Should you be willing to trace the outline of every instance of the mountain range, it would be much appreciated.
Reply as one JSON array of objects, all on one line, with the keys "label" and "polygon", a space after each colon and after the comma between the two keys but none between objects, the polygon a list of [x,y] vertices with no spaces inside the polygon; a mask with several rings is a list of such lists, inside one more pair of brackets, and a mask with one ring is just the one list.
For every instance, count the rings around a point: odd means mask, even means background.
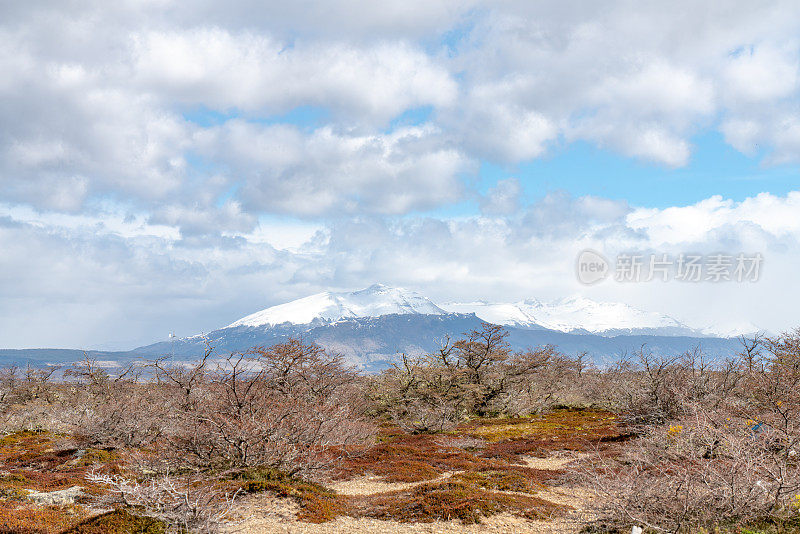
[{"label": "mountain range", "polygon": [[491,303],[483,301],[438,304],[414,291],[375,284],[365,289],[351,292],[323,292],[262,310],[237,320],[225,328],[248,327],[273,327],[283,324],[330,324],[338,321],[395,314],[402,315],[423,315],[474,314],[483,321],[517,328],[544,329],[567,333],[607,335],[660,335],[710,337],[732,337],[757,331],[757,327],[749,325],[733,331],[719,332],[709,328],[693,328],[668,315],[641,310],[623,303],[598,302],[582,297],[572,297],[546,302],[533,298],[511,303]]},{"label": "mountain range", "polygon": [[[528,299],[512,303],[471,302],[437,304],[415,291],[376,284],[364,289],[351,292],[323,292],[259,311],[213,331],[184,338],[176,338],[121,352],[92,351],[89,356],[107,362],[111,366],[136,358],[169,355],[177,359],[191,359],[200,355],[208,342],[219,352],[240,351],[256,346],[267,346],[294,337],[300,337],[340,353],[352,364],[366,371],[376,371],[389,366],[399,352],[419,354],[435,350],[446,336],[453,338],[480,326],[482,322],[504,325],[509,332],[508,341],[517,350],[549,344],[566,353],[586,353],[600,364],[645,347],[654,353],[673,354],[699,347],[711,357],[724,357],[739,349],[739,340],[733,336],[753,332],[757,329],[721,333],[708,328],[693,328],[668,315],[638,309],[625,304],[598,302],[581,297],[565,298],[550,302]],[[38,365],[73,361],[83,356],[83,352],[64,349],[30,349],[26,350],[0,350],[0,362]]]}]

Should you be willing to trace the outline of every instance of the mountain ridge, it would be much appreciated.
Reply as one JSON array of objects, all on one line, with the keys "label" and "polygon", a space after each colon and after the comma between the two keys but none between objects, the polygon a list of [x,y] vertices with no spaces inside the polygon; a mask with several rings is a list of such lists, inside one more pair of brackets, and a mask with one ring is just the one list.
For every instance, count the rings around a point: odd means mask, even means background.
[{"label": "mountain ridge", "polygon": [[245,326],[275,326],[286,323],[294,325],[315,324],[326,324],[346,319],[373,317],[392,314],[418,314],[441,315],[449,313],[473,313],[485,322],[521,328],[544,329],[568,333],[610,336],[619,335],[654,335],[708,337],[733,337],[758,331],[756,327],[747,332],[745,327],[724,329],[724,334],[714,326],[692,327],[671,316],[662,313],[642,310],[621,302],[599,302],[580,296],[566,297],[549,301],[529,298],[510,303],[478,301],[438,304],[415,291],[381,284],[374,284],[364,289],[348,292],[326,291],[260,310],[231,323],[226,328]]},{"label": "mountain ridge", "polygon": [[292,324],[310,324],[317,318],[322,322],[330,322],[348,318],[381,316],[396,313],[424,314],[437,315],[447,313],[427,298],[413,291],[387,286],[383,284],[374,284],[364,289],[350,292],[338,292],[326,291],[267,308],[244,317],[232,323],[227,327],[250,326],[274,326],[288,322]]},{"label": "mountain ridge", "polygon": [[[643,311],[621,303],[600,303],[581,297],[570,297],[549,302],[529,298],[513,303],[490,303],[482,302],[438,304],[414,291],[375,284],[367,288],[351,292],[325,292],[261,310],[208,333],[156,342],[127,351],[90,351],[88,355],[99,360],[123,363],[137,359],[169,356],[179,360],[189,360],[202,356],[208,342],[218,354],[245,351],[257,346],[268,346],[294,338],[316,343],[345,357],[350,364],[370,373],[388,367],[401,352],[418,355],[435,351],[444,337],[457,338],[487,322],[504,326],[508,332],[508,340],[513,350],[524,350],[543,345],[552,345],[566,354],[585,353],[597,363],[607,362],[644,348],[657,354],[674,355],[700,347],[712,358],[728,357],[740,348],[737,338],[715,336],[710,332],[692,328],[664,314]],[[69,363],[83,358],[84,351],[65,349],[0,350],[0,361],[6,364],[45,366],[55,363]]]}]

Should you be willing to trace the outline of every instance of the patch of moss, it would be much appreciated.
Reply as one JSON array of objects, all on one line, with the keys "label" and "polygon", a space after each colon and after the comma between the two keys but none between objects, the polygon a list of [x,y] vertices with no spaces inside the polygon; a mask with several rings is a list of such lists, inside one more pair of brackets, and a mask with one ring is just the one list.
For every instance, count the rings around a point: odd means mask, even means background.
[{"label": "patch of moss", "polygon": [[0,446],[14,446],[24,441],[37,440],[41,440],[43,439],[49,441],[49,433],[43,431],[27,430],[9,433],[0,438]]},{"label": "patch of moss", "polygon": [[346,511],[346,504],[335,492],[321,485],[294,477],[275,469],[263,467],[244,470],[233,474],[231,479],[243,481],[240,488],[243,492],[248,493],[270,492],[280,497],[293,498],[302,508],[298,514],[298,519],[314,523],[320,523],[332,520]]},{"label": "patch of moss", "polygon": [[85,518],[85,509],[79,506],[56,507],[52,506],[31,506],[27,503],[11,501],[0,501],[0,534],[55,534],[63,532]]},{"label": "patch of moss", "polygon": [[407,522],[423,522],[444,521],[457,519],[466,524],[480,523],[482,518],[502,512],[511,512],[524,517],[533,518],[549,517],[566,509],[562,506],[528,495],[511,495],[486,490],[471,484],[453,480],[437,484],[422,484],[407,492],[397,492],[371,497],[362,502],[363,515],[380,519]]},{"label": "patch of moss", "polygon": [[530,456],[547,457],[547,452],[546,448],[549,443],[544,443],[540,440],[526,438],[528,439],[509,439],[504,441],[492,443],[480,453],[484,456],[490,458],[502,459],[511,462],[517,462],[521,456]]},{"label": "patch of moss", "polygon": [[479,420],[461,430],[465,434],[494,442],[498,442],[511,439],[532,438],[543,438],[571,440],[578,438],[594,438],[599,439],[610,434],[617,434],[617,416],[609,412],[589,409],[560,409],[543,414],[524,418]]},{"label": "patch of moss", "polygon": [[29,431],[22,431],[4,435],[0,440],[0,459],[17,461],[34,459],[41,455],[51,452],[51,448],[55,442],[53,435],[47,432]]},{"label": "patch of moss", "polygon": [[23,489],[14,487],[6,488],[0,489],[0,499],[11,501],[23,501],[27,500],[29,493]]},{"label": "patch of moss", "polygon": [[386,467],[383,471],[383,479],[388,482],[414,482],[430,480],[435,478],[442,474],[440,470],[435,468],[429,464],[421,461],[411,460],[396,460],[387,462]]},{"label": "patch of moss", "polygon": [[83,522],[76,526],[64,532],[63,534],[167,534],[167,528],[164,523],[155,519],[147,517],[137,516],[126,510],[117,510],[100,515]]},{"label": "patch of moss", "polygon": [[0,484],[10,484],[25,483],[29,481],[24,475],[17,473],[10,473],[0,477]]},{"label": "patch of moss", "polygon": [[414,434],[396,434],[391,442],[379,443],[363,454],[345,459],[340,469],[341,478],[370,474],[374,474],[389,482],[417,482],[435,479],[446,471],[462,471],[484,466],[489,462],[458,447],[447,445],[434,435]]},{"label": "patch of moss", "polygon": [[77,461],[75,465],[85,466],[99,464],[106,464],[118,459],[119,455],[115,452],[110,450],[89,448],[85,452]]},{"label": "patch of moss", "polygon": [[[257,467],[236,472],[231,475],[230,479],[244,481],[242,488],[245,491],[252,492],[271,490],[270,491],[280,490],[285,492],[287,497],[291,492],[303,491],[307,491],[319,493],[336,494],[333,491],[318,484],[303,480],[276,469],[267,467]],[[246,488],[253,489],[250,491]]]},{"label": "patch of moss", "polygon": [[516,472],[504,470],[490,470],[486,471],[478,471],[466,472],[455,475],[450,479],[454,482],[459,482],[476,487],[490,490],[519,492],[524,493],[534,493],[540,489],[541,485],[533,483],[521,474]]}]

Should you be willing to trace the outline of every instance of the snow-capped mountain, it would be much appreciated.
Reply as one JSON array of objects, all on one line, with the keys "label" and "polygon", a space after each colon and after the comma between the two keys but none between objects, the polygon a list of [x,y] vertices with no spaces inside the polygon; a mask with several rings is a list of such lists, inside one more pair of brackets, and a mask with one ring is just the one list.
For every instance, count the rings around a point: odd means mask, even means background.
[{"label": "snow-capped mountain", "polygon": [[448,313],[423,296],[406,289],[389,287],[382,284],[375,284],[365,289],[352,292],[324,292],[265,309],[237,320],[226,328],[233,328],[243,326],[253,327],[266,326],[274,326],[286,323],[301,325],[315,322],[328,323],[346,319],[369,317],[376,317],[393,314],[416,314],[439,315]]},{"label": "snow-capped mountain", "polygon": [[481,301],[468,303],[451,303],[441,305],[446,311],[458,313],[473,313],[485,321],[497,324],[526,328],[542,328],[569,333],[589,333],[603,335],[638,334],[673,335],[701,335],[700,331],[692,328],[672,317],[661,313],[641,310],[623,303],[598,302],[582,297],[571,297],[548,302],[543,302],[536,299],[528,299],[514,303],[489,303]]},{"label": "snow-capped mountain", "polygon": [[323,292],[262,310],[234,322],[225,328],[250,327],[270,327],[287,324],[294,325],[329,324],[344,320],[392,315],[416,315],[473,314],[483,321],[526,329],[542,329],[575,334],[592,334],[605,336],[626,335],[709,336],[717,335],[712,328],[702,330],[693,328],[670,316],[661,313],[641,310],[623,303],[598,302],[582,297],[573,297],[544,302],[533,298],[513,303],[490,303],[481,301],[438,305],[415,291],[376,284],[364,289],[351,292]]},{"label": "snow-capped mountain", "polygon": [[774,335],[774,333],[767,331],[748,321],[729,323],[712,323],[702,328],[701,331],[704,335],[726,338],[734,338],[742,336],[751,337],[755,334]]},{"label": "snow-capped mountain", "polygon": [[[365,371],[379,371],[392,365],[399,353],[418,355],[436,352],[445,338],[459,339],[467,332],[481,327],[482,321],[505,325],[508,333],[507,341],[514,351],[550,344],[566,354],[586,353],[598,363],[612,361],[621,354],[630,354],[646,345],[654,354],[675,355],[699,347],[711,358],[723,358],[735,353],[739,346],[737,339],[711,335],[711,331],[697,331],[666,315],[645,311],[620,303],[602,303],[579,297],[546,302],[530,299],[514,303],[491,303],[479,302],[439,305],[414,291],[377,284],[364,289],[351,292],[324,292],[259,311],[218,329],[195,336],[168,339],[121,353],[96,353],[97,359],[127,361],[133,358],[170,356],[181,359],[192,359],[202,355],[209,344],[219,354],[273,345],[294,337],[315,343],[344,357],[347,362]],[[29,362],[55,357],[49,352],[11,352],[4,356],[8,361]],[[60,358],[81,358],[81,351],[67,351],[70,355],[56,355]]]},{"label": "snow-capped mountain", "polygon": [[[193,359],[202,355],[209,344],[219,354],[273,345],[294,337],[315,343],[342,356],[351,364],[365,371],[379,371],[392,365],[399,353],[418,355],[435,352],[445,338],[458,339],[465,333],[480,327],[483,321],[507,326],[509,344],[513,350],[526,350],[532,347],[551,345],[566,354],[586,353],[601,365],[646,346],[653,354],[674,355],[700,347],[710,358],[726,358],[740,349],[738,339],[718,333],[724,331],[716,325],[702,331],[693,329],[668,315],[640,310],[624,304],[598,302],[578,297],[546,302],[530,299],[514,303],[454,303],[441,306],[413,291],[376,284],[365,289],[352,292],[325,292],[268,308],[238,320],[228,326],[194,336],[166,340],[122,352],[94,352],[90,355],[100,360],[124,362],[145,358],[169,356],[180,359]],[[20,365],[45,365],[58,361],[74,361],[85,357],[82,350],[36,350],[0,351],[0,361]]]}]

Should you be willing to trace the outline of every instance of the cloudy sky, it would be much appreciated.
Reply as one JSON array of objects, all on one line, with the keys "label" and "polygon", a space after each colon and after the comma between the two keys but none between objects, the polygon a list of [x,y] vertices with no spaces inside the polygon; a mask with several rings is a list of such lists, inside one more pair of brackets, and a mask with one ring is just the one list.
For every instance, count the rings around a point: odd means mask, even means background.
[{"label": "cloudy sky", "polygon": [[[0,13],[0,347],[127,348],[167,337],[211,330],[261,308],[326,289],[355,289],[379,282],[415,289],[438,301],[548,299],[578,294],[669,313],[696,326],[750,323],[776,331],[800,325],[800,245],[800,6],[795,2],[529,2],[328,0],[324,2],[49,1],[3,2]],[[606,282],[584,287],[575,278],[575,257],[587,247],[613,258],[620,253],[763,253],[763,272],[755,283]]]}]

